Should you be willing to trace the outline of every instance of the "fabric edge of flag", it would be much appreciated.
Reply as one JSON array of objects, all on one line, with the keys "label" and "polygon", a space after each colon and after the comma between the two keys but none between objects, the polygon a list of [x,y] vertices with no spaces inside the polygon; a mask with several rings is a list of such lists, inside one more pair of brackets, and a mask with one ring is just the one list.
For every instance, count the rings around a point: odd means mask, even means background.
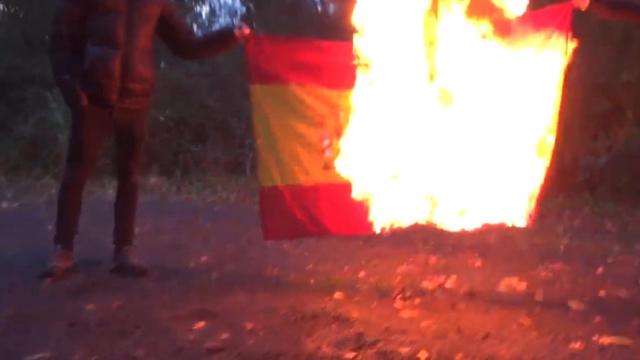
[{"label": "fabric edge of flag", "polygon": [[260,203],[261,219],[263,236],[265,240],[289,240],[324,236],[347,237],[374,235],[373,227],[368,218],[368,209],[366,205],[353,199],[351,195],[351,185],[347,183],[335,183],[333,184],[266,186],[260,188]]}]

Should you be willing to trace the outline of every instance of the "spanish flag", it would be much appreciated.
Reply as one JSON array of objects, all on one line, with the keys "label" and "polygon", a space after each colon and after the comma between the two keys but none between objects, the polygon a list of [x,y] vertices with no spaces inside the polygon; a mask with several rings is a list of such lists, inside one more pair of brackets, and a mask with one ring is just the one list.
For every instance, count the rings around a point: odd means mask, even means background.
[{"label": "spanish flag", "polygon": [[260,206],[263,234],[266,240],[289,239],[328,235],[360,235],[373,233],[369,219],[366,205],[352,199],[350,183],[344,179],[336,172],[333,163],[338,153],[338,143],[349,117],[350,92],[355,82],[355,68],[352,44],[348,42],[338,42],[300,38],[257,36],[247,43],[250,90],[254,131],[257,153],[258,179],[261,186],[260,197]]},{"label": "spanish flag", "polygon": [[[372,225],[368,219],[367,205],[352,198],[350,183],[339,175],[333,165],[339,151],[339,141],[350,117],[350,91],[355,84],[356,70],[352,43],[305,38],[267,36],[259,35],[251,39],[246,46],[254,134],[257,152],[258,178],[260,185],[260,211],[263,235],[266,240],[278,240],[331,235],[346,236],[374,234]],[[572,3],[563,3],[527,13],[514,23],[507,21],[502,29],[506,34],[524,26],[530,28],[569,35],[571,28]]]}]

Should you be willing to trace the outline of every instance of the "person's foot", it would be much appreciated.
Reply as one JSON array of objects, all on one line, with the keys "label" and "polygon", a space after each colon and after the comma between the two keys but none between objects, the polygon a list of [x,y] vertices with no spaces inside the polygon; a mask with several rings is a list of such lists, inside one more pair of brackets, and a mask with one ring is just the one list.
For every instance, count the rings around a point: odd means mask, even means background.
[{"label": "person's foot", "polygon": [[53,258],[48,268],[44,272],[39,275],[39,278],[42,279],[59,280],[68,276],[75,272],[75,264],[73,251],[64,249],[58,246],[56,246],[54,250]]},{"label": "person's foot", "polygon": [[137,260],[134,255],[134,250],[132,246],[126,246],[121,248],[117,248],[114,253],[113,266],[111,270],[111,274],[127,277],[144,277],[148,275],[148,269]]}]

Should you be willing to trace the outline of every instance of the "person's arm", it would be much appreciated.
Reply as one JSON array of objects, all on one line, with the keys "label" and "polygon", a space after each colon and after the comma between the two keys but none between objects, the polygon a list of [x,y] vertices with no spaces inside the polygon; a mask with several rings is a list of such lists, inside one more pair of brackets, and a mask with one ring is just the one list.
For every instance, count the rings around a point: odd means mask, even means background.
[{"label": "person's arm", "polygon": [[590,10],[600,16],[612,19],[640,22],[640,4],[632,1],[626,0],[573,0],[575,6],[581,10],[585,11]]},{"label": "person's arm", "polygon": [[56,11],[53,19],[50,37],[49,57],[54,78],[65,100],[68,105],[83,105],[87,102],[86,97],[79,85],[79,81],[83,67],[86,41],[85,30],[85,0],[57,0]]},{"label": "person's arm", "polygon": [[158,25],[158,34],[161,39],[175,55],[187,59],[200,59],[212,56],[229,49],[249,36],[251,32],[245,24],[235,28],[231,27],[225,28],[205,34],[201,36],[197,36],[187,24],[181,16],[179,10],[170,1],[166,1],[161,14]]}]

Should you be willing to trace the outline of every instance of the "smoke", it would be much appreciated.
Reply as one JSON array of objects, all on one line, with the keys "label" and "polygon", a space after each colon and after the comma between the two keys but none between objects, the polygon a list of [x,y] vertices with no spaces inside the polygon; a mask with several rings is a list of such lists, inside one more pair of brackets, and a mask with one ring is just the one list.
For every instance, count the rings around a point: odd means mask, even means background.
[{"label": "smoke", "polygon": [[250,6],[246,4],[244,0],[192,0],[193,12],[190,18],[194,31],[198,33],[202,33],[238,24],[248,11]]}]

